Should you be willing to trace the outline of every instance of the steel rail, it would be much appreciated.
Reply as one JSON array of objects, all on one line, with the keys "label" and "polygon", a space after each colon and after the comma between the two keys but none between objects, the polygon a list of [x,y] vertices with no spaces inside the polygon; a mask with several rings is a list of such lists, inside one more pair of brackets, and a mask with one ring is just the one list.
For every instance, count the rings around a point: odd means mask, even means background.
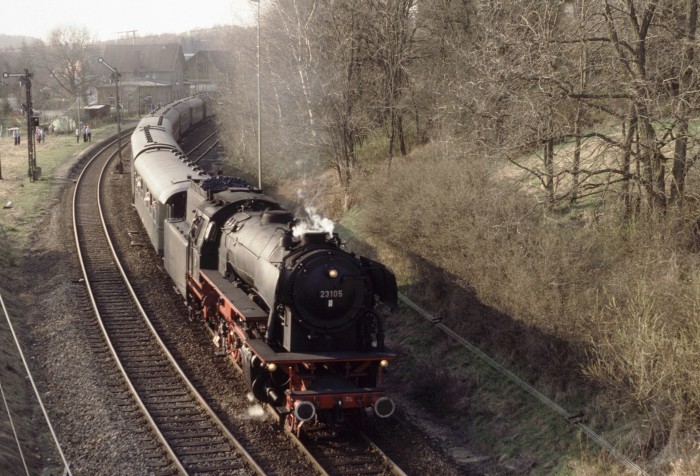
[{"label": "steel rail", "polygon": [[[187,472],[172,448],[169,444],[153,419],[128,376],[109,337],[109,335],[100,317],[100,311],[95,298],[83,255],[80,244],[80,239],[77,220],[78,193],[80,189],[81,183],[90,165],[111,146],[116,142],[116,140],[109,143],[97,152],[81,172],[77,180],[74,192],[72,205],[73,213],[73,228],[77,251],[87,291],[100,328],[104,336],[109,350],[127,385],[139,408],[169,457],[181,474],[187,474]],[[116,152],[111,155],[109,160],[105,163],[105,167],[117,154]]]},{"label": "steel rail", "polygon": [[[98,211],[103,230],[107,239],[106,244],[114,265],[125,287],[132,297],[132,303],[141,317],[142,324],[146,324],[153,338],[157,341],[163,356],[179,376],[183,385],[187,387],[191,397],[195,399],[197,404],[217,427],[219,432],[228,442],[233,450],[258,474],[263,474],[263,472],[238,441],[234,437],[204,400],[184,374],[158,336],[144,311],[119,262],[115,261],[116,253],[109,236],[101,202],[102,194],[102,179],[105,175],[109,164],[118,153],[114,153],[108,159],[100,171],[99,182],[95,188],[98,196]],[[154,417],[149,411],[146,404],[131,380],[125,367],[120,358],[101,317],[100,307],[97,302],[81,248],[77,215],[79,188],[87,170],[98,156],[104,153],[113,143],[102,149],[90,162],[80,176],[74,195],[74,232],[84,276],[87,288],[93,308],[98,318],[98,324],[104,336],[112,356],[137,404],[156,437],[167,454],[168,459],[173,463],[179,473],[188,474],[187,470],[174,448],[160,429]]]}]

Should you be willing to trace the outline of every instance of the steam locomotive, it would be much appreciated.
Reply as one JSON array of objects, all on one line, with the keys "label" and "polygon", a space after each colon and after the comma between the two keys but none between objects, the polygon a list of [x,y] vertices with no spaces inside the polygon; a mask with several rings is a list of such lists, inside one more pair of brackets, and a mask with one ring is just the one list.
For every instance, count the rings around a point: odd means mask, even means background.
[{"label": "steam locomotive", "polygon": [[257,189],[236,178],[210,175],[190,164],[175,140],[206,117],[206,101],[199,96],[174,103],[142,119],[132,136],[132,187],[135,207],[156,251],[163,256],[165,269],[187,302],[192,318],[203,319],[213,333],[218,354],[228,355],[242,370],[246,382],[257,399],[274,407],[287,428],[298,434],[304,424],[320,421],[334,423],[371,414],[384,419],[394,414],[395,404],[382,390],[382,372],[397,355],[385,348],[382,313],[397,307],[396,277],[382,264],[346,251],[337,235],[321,231],[307,232],[300,226],[303,220]]}]

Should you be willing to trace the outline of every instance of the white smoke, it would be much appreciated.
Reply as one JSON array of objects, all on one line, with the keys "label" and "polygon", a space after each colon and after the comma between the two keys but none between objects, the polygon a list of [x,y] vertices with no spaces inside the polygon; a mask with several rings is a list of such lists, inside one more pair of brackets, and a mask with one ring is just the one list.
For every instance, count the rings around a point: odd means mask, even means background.
[{"label": "white smoke", "polygon": [[248,408],[248,416],[252,419],[264,419],[265,417],[265,411],[264,409],[261,405],[257,404]]},{"label": "white smoke", "polygon": [[[313,232],[324,232],[329,235],[333,233],[335,224],[331,219],[323,217],[319,214],[316,208],[311,206],[304,207],[307,217],[302,219],[292,230],[293,236],[296,238],[300,238],[303,234]],[[300,202],[306,201],[303,191],[301,188],[297,190],[297,196]]]},{"label": "white smoke", "polygon": [[265,420],[266,416],[264,408],[257,402],[253,394],[249,392],[246,396],[251,405],[247,409],[244,413],[243,411],[236,414],[236,418],[240,420]]},{"label": "white smoke", "polygon": [[292,230],[293,236],[299,239],[303,234],[313,232],[324,232],[329,235],[332,235],[334,228],[334,223],[331,219],[320,216],[314,207],[307,207],[305,210],[308,216],[298,223]]}]

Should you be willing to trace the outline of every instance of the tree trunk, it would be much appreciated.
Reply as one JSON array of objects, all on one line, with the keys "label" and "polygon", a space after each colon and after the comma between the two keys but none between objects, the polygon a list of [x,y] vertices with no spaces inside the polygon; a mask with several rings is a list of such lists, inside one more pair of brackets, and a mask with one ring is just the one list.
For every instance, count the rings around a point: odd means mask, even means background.
[{"label": "tree trunk", "polygon": [[[622,184],[625,209],[625,218],[630,219],[634,216],[634,210],[631,184],[632,172],[631,174],[632,148],[637,128],[637,118],[632,107],[630,116],[629,125],[626,129],[624,142],[623,163],[623,171],[625,179]],[[625,124],[623,124],[623,129],[625,128]]]},{"label": "tree trunk", "polygon": [[689,166],[687,157],[688,117],[688,102],[685,96],[692,87],[694,77],[692,65],[694,60],[694,44],[697,28],[698,6],[698,0],[688,0],[687,27],[683,43],[683,62],[679,70],[678,87],[677,93],[679,122],[675,147],[672,174],[673,178],[671,188],[670,202],[682,205],[685,188],[685,180]]},{"label": "tree trunk", "polygon": [[544,156],[545,169],[546,171],[545,186],[547,198],[547,208],[550,209],[554,206],[555,201],[554,178],[554,138],[550,138],[545,141]]}]

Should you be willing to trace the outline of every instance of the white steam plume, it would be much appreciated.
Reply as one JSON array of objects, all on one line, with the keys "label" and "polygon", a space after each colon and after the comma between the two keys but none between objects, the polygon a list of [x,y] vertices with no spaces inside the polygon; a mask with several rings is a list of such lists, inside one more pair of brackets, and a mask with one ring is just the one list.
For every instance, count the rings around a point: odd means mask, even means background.
[{"label": "white steam plume", "polygon": [[293,236],[297,238],[301,237],[303,234],[311,232],[324,232],[329,235],[332,235],[334,228],[334,223],[331,219],[322,217],[320,216],[315,208],[311,207],[306,207],[305,210],[308,216],[308,217],[299,222],[292,230]]},{"label": "white steam plume", "polygon": [[[324,232],[329,235],[332,235],[334,228],[334,223],[331,219],[323,217],[320,215],[315,207],[308,206],[304,208],[306,213],[307,217],[301,220],[292,230],[293,236],[299,239],[303,234],[311,232]],[[297,195],[300,201],[304,201],[304,195],[302,189],[297,189]]]}]

